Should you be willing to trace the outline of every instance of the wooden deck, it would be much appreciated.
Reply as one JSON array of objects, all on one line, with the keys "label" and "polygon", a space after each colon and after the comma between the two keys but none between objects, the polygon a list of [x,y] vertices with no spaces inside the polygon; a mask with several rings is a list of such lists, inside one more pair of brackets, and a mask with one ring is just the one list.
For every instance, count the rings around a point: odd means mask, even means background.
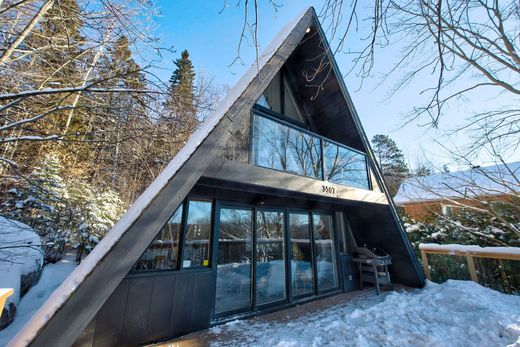
[{"label": "wooden deck", "polygon": [[[347,293],[343,293],[326,298],[313,301],[287,309],[265,314],[249,319],[254,322],[284,323],[298,318],[311,313],[328,309],[344,303],[351,300],[358,300],[377,295],[375,288],[371,287],[362,290],[358,290]],[[225,325],[222,325],[220,329],[209,329],[191,334],[172,340],[158,344],[150,345],[156,347],[200,347],[209,346],[213,343],[228,343],[232,341],[239,345],[243,338],[241,335],[227,330]]]}]

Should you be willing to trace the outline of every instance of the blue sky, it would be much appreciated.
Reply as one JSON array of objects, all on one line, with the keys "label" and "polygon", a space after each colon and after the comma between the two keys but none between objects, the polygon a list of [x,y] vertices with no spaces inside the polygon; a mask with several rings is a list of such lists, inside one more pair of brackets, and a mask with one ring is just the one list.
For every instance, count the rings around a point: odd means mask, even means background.
[{"label": "blue sky", "polygon": [[[234,6],[236,0],[230,0],[230,6],[223,10],[225,0],[175,0],[156,0],[162,15],[155,20],[157,25],[156,33],[162,40],[164,46],[172,46],[177,53],[165,57],[165,61],[161,64],[162,70],[157,73],[167,82],[173,68],[172,60],[178,57],[183,49],[187,49],[198,72],[212,76],[216,83],[232,86],[240,76],[254,61],[256,51],[246,40],[240,54],[244,64],[236,63],[229,67],[237,56],[237,48],[244,16],[244,8]],[[403,127],[405,117],[421,99],[420,90],[424,89],[431,80],[420,80],[395,95],[390,93],[391,88],[397,82],[399,75],[382,82],[381,76],[397,57],[391,49],[385,49],[377,57],[376,65],[371,78],[365,79],[360,89],[360,81],[353,73],[346,76],[345,81],[367,134],[370,138],[376,134],[386,134],[391,136],[403,151],[412,167],[426,159],[440,166],[445,163],[449,163],[446,152],[438,142],[452,149],[468,140],[466,136],[447,136],[440,131],[425,127],[415,121]],[[281,28],[312,4],[319,11],[322,1],[280,0],[281,6],[276,12],[268,1],[259,1],[259,35],[260,51],[267,46]],[[441,124],[443,130],[453,127],[464,120],[465,114],[492,100],[484,97],[480,97],[448,111]],[[345,74],[353,64],[347,54],[339,53],[336,58],[340,68]],[[353,49],[360,44],[358,38],[352,37],[346,44]],[[485,165],[488,159],[483,156],[476,160],[475,164]],[[519,160],[518,156],[513,156],[509,160]]]}]

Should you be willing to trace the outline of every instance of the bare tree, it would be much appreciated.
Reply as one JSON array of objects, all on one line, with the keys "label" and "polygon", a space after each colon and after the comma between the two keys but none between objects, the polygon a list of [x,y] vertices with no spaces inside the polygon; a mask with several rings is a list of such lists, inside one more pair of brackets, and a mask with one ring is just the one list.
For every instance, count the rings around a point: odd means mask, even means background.
[{"label": "bare tree", "polygon": [[[359,1],[327,0],[318,11],[319,16],[332,47],[332,53],[346,53],[352,57],[352,65],[346,67],[347,74],[354,73],[362,80],[371,77],[379,53],[384,50],[390,50],[398,55],[397,63],[388,67],[385,76],[400,75],[399,81],[394,87],[394,92],[398,92],[417,79],[422,79],[426,76],[434,82],[419,92],[417,96],[426,97],[425,104],[413,106],[408,121],[416,120],[423,125],[438,127],[444,110],[452,105],[460,103],[465,97],[496,96],[513,100],[512,105],[498,102],[488,108],[464,119],[461,128],[476,127],[480,131],[479,143],[485,142],[487,137],[491,138],[517,135],[519,131],[520,63],[519,48],[520,4],[514,0],[500,2],[496,0],[375,0],[368,3]],[[250,2],[236,1],[235,6],[244,6],[244,26],[238,47],[240,57],[241,42],[246,38],[254,42],[254,46],[258,47],[258,1]],[[313,58],[316,63],[314,73],[303,71],[311,87],[319,93],[332,68],[325,60],[325,48],[322,56]],[[279,0],[275,5],[276,10],[285,3]]]},{"label": "bare tree", "polygon": [[[100,115],[100,102],[110,95],[128,95],[144,102],[145,97],[151,100],[158,99],[164,88],[160,81],[152,76],[153,65],[141,66],[135,64],[133,70],[115,68],[107,71],[106,64],[109,49],[120,37],[126,37],[137,53],[143,50],[161,52],[156,40],[149,32],[135,26],[146,28],[149,20],[143,13],[156,13],[147,1],[100,1],[50,0],[46,1],[4,1],[0,7],[0,101],[0,132],[1,160],[11,166],[24,157],[19,154],[23,151],[35,155],[30,144],[50,142],[62,144],[66,143],[93,142],[106,140],[92,127],[98,117],[109,118],[118,113],[113,109]],[[132,76],[141,76],[141,85],[123,85],[111,81],[127,80]]]}]

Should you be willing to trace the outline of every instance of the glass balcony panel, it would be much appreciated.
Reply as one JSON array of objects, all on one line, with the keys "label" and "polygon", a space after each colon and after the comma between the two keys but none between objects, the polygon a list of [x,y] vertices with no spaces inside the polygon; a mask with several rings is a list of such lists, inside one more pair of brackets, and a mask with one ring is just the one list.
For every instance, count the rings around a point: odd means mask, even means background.
[{"label": "glass balcony panel", "polygon": [[301,176],[305,176],[318,179],[321,179],[321,158],[320,139],[298,130],[288,128],[290,129],[287,144],[286,153],[287,171]]},{"label": "glass balcony panel", "polygon": [[[334,183],[365,189],[369,189],[369,184],[366,161],[366,156],[362,153],[326,140],[318,136],[260,115],[255,114],[253,124],[252,160],[254,165],[317,179],[324,179]],[[325,177],[322,177],[322,166],[324,166]],[[321,148],[323,142],[323,159]]]},{"label": "glass balcony panel", "polygon": [[321,157],[320,140],[319,138],[264,117],[254,116],[253,143],[253,162],[255,165],[304,176],[321,179]]},{"label": "glass balcony panel", "polygon": [[365,189],[369,189],[368,177],[367,173],[366,158],[364,154],[357,152],[345,147],[340,146],[334,143],[324,140],[323,143],[323,149],[325,172],[325,179],[331,182],[344,185]]}]

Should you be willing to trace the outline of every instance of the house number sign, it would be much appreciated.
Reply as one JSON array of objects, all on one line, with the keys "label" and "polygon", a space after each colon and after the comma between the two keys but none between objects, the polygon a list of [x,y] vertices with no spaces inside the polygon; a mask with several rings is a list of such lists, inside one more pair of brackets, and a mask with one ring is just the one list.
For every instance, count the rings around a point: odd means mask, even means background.
[{"label": "house number sign", "polygon": [[321,192],[327,194],[327,195],[331,195],[335,196],[336,194],[336,188],[334,186],[328,185],[323,184],[321,187]]}]

